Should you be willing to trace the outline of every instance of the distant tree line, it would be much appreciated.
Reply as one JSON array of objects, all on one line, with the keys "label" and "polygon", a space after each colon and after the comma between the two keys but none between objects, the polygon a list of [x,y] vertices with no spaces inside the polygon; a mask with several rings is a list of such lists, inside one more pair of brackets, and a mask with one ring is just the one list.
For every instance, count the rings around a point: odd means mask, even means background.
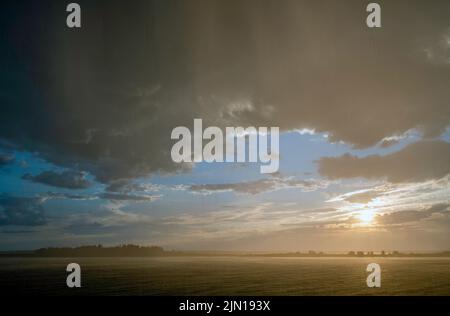
[{"label": "distant tree line", "polygon": [[361,251],[349,251],[347,255],[350,256],[356,256],[360,257],[365,256],[400,256],[405,255],[407,254],[403,254],[398,251],[387,252],[383,250],[384,251],[379,252],[369,251],[365,252]]},{"label": "distant tree line", "polygon": [[249,254],[250,256],[269,257],[450,257],[450,251],[437,252],[429,253],[414,253],[412,252],[404,253],[397,251],[380,251],[376,252],[372,251],[350,251],[347,253],[330,253],[318,252],[311,250],[310,251],[304,252],[277,253]]},{"label": "distant tree line", "polygon": [[38,249],[33,252],[33,255],[41,257],[142,257],[163,255],[165,252],[162,247],[154,246],[150,246],[148,247],[128,244],[112,247],[104,247],[101,245],[82,246],[73,248],[44,248]]},{"label": "distant tree line", "polygon": [[126,244],[112,247],[105,247],[101,245],[95,245],[81,246],[72,248],[68,247],[53,247],[43,248],[31,251],[10,251],[0,252],[0,257],[141,257],[174,256],[234,256],[243,257],[247,256],[268,257],[450,257],[450,251],[437,252],[431,253],[411,253],[413,252],[404,253],[397,251],[350,251],[346,253],[331,253],[317,252],[312,250],[305,252],[264,253],[252,252],[232,252],[210,251],[179,251],[173,250],[167,251],[158,246],[141,246],[130,244]]}]

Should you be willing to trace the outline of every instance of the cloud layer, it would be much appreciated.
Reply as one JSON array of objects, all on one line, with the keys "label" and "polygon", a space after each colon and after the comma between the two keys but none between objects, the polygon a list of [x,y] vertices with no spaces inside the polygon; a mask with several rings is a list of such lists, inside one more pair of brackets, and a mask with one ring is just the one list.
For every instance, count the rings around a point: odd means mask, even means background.
[{"label": "cloud layer", "polygon": [[45,171],[37,175],[26,174],[21,178],[34,182],[44,184],[50,186],[71,189],[83,189],[88,188],[91,184],[86,178],[86,174],[82,172],[70,171],[65,171],[60,173],[53,171]]},{"label": "cloud layer", "polygon": [[408,223],[415,222],[429,218],[435,214],[439,213],[440,214],[445,214],[449,215],[449,204],[437,204],[432,206],[425,210],[408,210],[397,212],[380,215],[376,217],[377,223],[384,225],[388,225],[403,224]]},{"label": "cloud layer", "polygon": [[0,167],[7,165],[13,162],[14,162],[15,159],[14,156],[6,154],[4,154],[0,153]]},{"label": "cloud layer", "polygon": [[226,192],[230,191],[242,194],[248,194],[253,195],[265,192],[275,191],[283,189],[293,189],[295,188],[300,189],[305,192],[312,191],[325,187],[329,184],[325,181],[305,180],[299,180],[288,177],[272,177],[274,178],[263,179],[255,181],[233,183],[211,184],[205,184],[191,185],[188,189],[192,192],[206,194],[210,194],[220,192]]},{"label": "cloud layer", "polygon": [[14,197],[2,195],[4,196],[0,196],[0,226],[37,226],[46,224],[47,220],[41,203],[41,199],[35,198]]},{"label": "cloud layer", "polygon": [[[1,82],[0,136],[27,149],[39,152],[45,159],[64,166],[75,166],[91,172],[102,182],[141,176],[154,172],[172,172],[181,167],[170,160],[170,131],[177,126],[191,126],[194,118],[203,118],[206,125],[280,126],[284,130],[307,128],[328,133],[331,141],[342,140],[359,147],[367,147],[393,135],[400,135],[412,128],[418,128],[431,137],[439,135],[450,122],[449,90],[450,72],[442,42],[448,34],[450,2],[437,0],[431,6],[417,0],[381,1],[383,12],[383,28],[374,31],[365,26],[365,3],[355,0],[342,2],[330,1],[240,1],[196,0],[141,1],[129,5],[121,1],[91,1],[83,4],[83,28],[69,33],[64,24],[65,3],[51,1],[29,4],[21,11],[19,5],[4,4],[1,15],[3,33],[0,54],[0,66],[7,71]],[[398,174],[393,180],[404,180]],[[21,28],[13,27],[20,21]]]},{"label": "cloud layer", "polygon": [[384,178],[391,182],[415,182],[441,178],[450,173],[450,144],[443,141],[424,141],[412,144],[397,152],[385,156],[373,155],[361,158],[348,154],[338,157],[324,157],[319,160],[319,172],[323,175],[331,179],[352,178],[357,178],[380,179]]}]

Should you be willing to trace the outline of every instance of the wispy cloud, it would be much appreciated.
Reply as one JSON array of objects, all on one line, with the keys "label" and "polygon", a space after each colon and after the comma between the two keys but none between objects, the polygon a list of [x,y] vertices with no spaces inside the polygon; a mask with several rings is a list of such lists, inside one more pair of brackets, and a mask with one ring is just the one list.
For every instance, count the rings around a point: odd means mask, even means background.
[{"label": "wispy cloud", "polygon": [[211,184],[202,184],[192,185],[188,188],[191,192],[203,194],[210,194],[224,192],[233,192],[241,194],[247,194],[254,195],[266,192],[276,191],[284,189],[299,189],[305,192],[315,191],[316,190],[325,188],[329,185],[329,181],[319,180],[299,180],[292,177],[274,177],[270,178],[247,182]]},{"label": "wispy cloud", "polygon": [[134,201],[139,202],[150,201],[154,201],[161,198],[161,195],[144,195],[113,193],[106,192],[98,195],[99,198],[108,200],[117,201]]}]

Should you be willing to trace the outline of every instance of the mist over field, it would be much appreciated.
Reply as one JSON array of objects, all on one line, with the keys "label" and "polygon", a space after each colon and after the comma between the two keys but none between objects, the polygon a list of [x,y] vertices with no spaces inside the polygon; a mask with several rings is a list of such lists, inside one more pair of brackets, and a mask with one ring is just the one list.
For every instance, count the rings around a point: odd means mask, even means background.
[{"label": "mist over field", "polygon": [[[42,295],[149,295],[201,296],[214,295],[227,296],[334,295],[450,295],[450,258],[295,258],[216,257],[170,257],[168,258],[39,258],[26,259],[18,258],[0,259],[0,282],[10,293]],[[74,260],[82,266],[82,288],[67,289],[65,266]],[[382,288],[368,288],[366,284],[367,273],[366,266],[373,261],[379,263],[382,268]]]}]

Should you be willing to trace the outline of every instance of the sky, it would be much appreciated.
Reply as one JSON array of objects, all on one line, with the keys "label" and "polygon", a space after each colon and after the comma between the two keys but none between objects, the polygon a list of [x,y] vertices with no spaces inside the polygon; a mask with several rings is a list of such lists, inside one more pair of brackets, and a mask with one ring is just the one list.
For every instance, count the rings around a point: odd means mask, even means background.
[{"label": "sky", "polygon": [[[382,28],[370,29],[365,25],[367,1],[234,0],[148,1],[79,1],[82,11],[82,28],[68,29],[64,2],[45,0],[36,2],[19,0],[2,4],[0,24],[0,250],[95,244],[112,245],[130,243],[184,250],[305,251],[393,250],[408,251],[450,250],[450,5],[449,1],[378,1],[382,9]],[[195,118],[202,118],[204,126],[280,127],[279,172],[261,175],[259,163],[173,163],[170,154],[172,146],[171,131],[178,126],[192,127]]]}]

